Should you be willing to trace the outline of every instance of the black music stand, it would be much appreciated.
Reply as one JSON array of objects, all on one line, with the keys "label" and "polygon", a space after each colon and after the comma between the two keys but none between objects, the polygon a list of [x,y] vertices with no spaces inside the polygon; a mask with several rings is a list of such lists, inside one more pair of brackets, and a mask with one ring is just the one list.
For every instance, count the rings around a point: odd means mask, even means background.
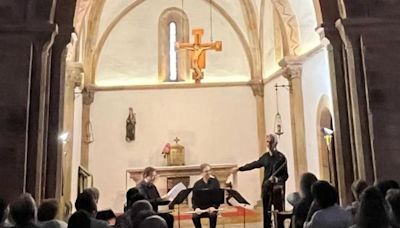
[{"label": "black music stand", "polygon": [[210,208],[209,207],[218,206],[225,203],[224,202],[225,197],[224,189],[201,189],[197,190],[193,190],[193,199],[196,203],[197,207],[198,205],[200,209]]},{"label": "black music stand", "polygon": [[226,192],[227,190],[228,195],[235,199],[239,204],[243,204],[244,205],[243,212],[243,227],[245,227],[246,217],[246,205],[250,205],[247,200],[245,200],[243,196],[238,192],[236,190],[230,189],[225,189]]},{"label": "black music stand", "polygon": [[188,188],[179,192],[177,196],[169,203],[169,209],[174,209],[174,206],[177,205],[178,205],[178,227],[180,228],[180,204],[184,203],[183,202],[188,196],[192,190],[192,188]]}]

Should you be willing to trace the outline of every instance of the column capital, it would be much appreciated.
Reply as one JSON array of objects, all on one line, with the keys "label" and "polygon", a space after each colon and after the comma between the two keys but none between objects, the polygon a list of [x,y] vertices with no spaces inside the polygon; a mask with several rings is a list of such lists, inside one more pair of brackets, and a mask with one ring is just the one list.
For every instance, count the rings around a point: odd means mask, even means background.
[{"label": "column capital", "polygon": [[264,84],[262,79],[260,80],[251,80],[249,83],[250,86],[252,90],[254,96],[264,97]]},{"label": "column capital", "polygon": [[302,72],[302,64],[301,60],[297,57],[292,57],[290,56],[285,58],[279,62],[279,64],[283,69],[283,76],[290,81],[291,80],[297,78],[301,78]]},{"label": "column capital", "polygon": [[67,85],[71,85],[75,88],[76,87],[82,87],[83,85],[84,73],[83,64],[78,62],[67,62],[66,67],[66,83]]},{"label": "column capital", "polygon": [[86,105],[91,105],[93,103],[94,99],[95,90],[94,86],[85,86],[82,91],[83,99],[83,103]]}]

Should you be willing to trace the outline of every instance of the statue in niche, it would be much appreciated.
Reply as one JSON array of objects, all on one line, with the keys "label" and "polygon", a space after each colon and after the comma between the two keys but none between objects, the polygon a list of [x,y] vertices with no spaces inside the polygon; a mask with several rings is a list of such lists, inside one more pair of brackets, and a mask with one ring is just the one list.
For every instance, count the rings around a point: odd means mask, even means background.
[{"label": "statue in niche", "polygon": [[135,134],[136,118],[136,114],[134,113],[132,108],[130,106],[129,111],[129,113],[126,122],[126,140],[127,142],[134,141],[135,139]]}]

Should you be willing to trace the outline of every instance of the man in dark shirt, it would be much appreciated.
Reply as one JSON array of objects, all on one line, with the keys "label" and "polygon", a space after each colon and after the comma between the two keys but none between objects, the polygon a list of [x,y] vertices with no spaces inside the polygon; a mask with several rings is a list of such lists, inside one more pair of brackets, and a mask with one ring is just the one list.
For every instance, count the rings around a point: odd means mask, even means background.
[{"label": "man in dark shirt", "polygon": [[220,205],[200,205],[196,196],[196,191],[208,189],[219,189],[220,187],[219,181],[215,177],[211,175],[211,169],[210,165],[205,163],[200,166],[201,173],[203,177],[195,183],[193,187],[192,207],[196,211],[192,216],[192,218],[195,228],[200,228],[202,227],[200,219],[202,218],[209,217],[210,224],[210,228],[215,228],[217,221],[217,209]]},{"label": "man in dark shirt", "polygon": [[[136,187],[141,195],[152,204],[153,208],[155,212],[158,212],[158,205],[164,205],[168,204],[168,197],[169,196],[165,195],[161,197],[155,185],[154,186],[154,182],[156,179],[157,175],[156,171],[157,170],[152,167],[146,167],[143,172],[143,179],[142,181],[138,183]],[[167,223],[169,228],[173,228],[174,218],[171,214],[166,213],[158,213],[158,215],[165,219]]]},{"label": "man in dark shirt", "polygon": [[285,183],[288,178],[286,159],[284,155],[276,149],[277,143],[277,136],[273,134],[266,135],[266,146],[267,152],[262,155],[258,160],[250,163],[238,168],[235,168],[231,171],[235,172],[240,171],[246,171],[258,168],[264,167],[264,177],[262,185],[263,212],[264,218],[264,228],[271,228],[271,207],[274,203],[274,208],[279,211],[283,211],[284,201]]}]

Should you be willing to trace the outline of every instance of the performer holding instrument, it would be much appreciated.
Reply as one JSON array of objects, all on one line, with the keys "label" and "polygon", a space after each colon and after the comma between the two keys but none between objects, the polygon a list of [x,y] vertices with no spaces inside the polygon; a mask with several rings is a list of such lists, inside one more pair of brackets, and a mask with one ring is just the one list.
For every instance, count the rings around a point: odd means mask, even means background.
[{"label": "performer holding instrument", "polygon": [[234,168],[232,172],[253,170],[252,169],[264,167],[264,177],[262,185],[263,214],[264,218],[264,228],[271,228],[271,207],[273,203],[275,209],[279,211],[283,211],[284,207],[285,183],[288,178],[286,157],[280,152],[276,149],[277,143],[277,136],[273,134],[266,135],[266,151],[258,160],[245,165],[238,168]]}]

